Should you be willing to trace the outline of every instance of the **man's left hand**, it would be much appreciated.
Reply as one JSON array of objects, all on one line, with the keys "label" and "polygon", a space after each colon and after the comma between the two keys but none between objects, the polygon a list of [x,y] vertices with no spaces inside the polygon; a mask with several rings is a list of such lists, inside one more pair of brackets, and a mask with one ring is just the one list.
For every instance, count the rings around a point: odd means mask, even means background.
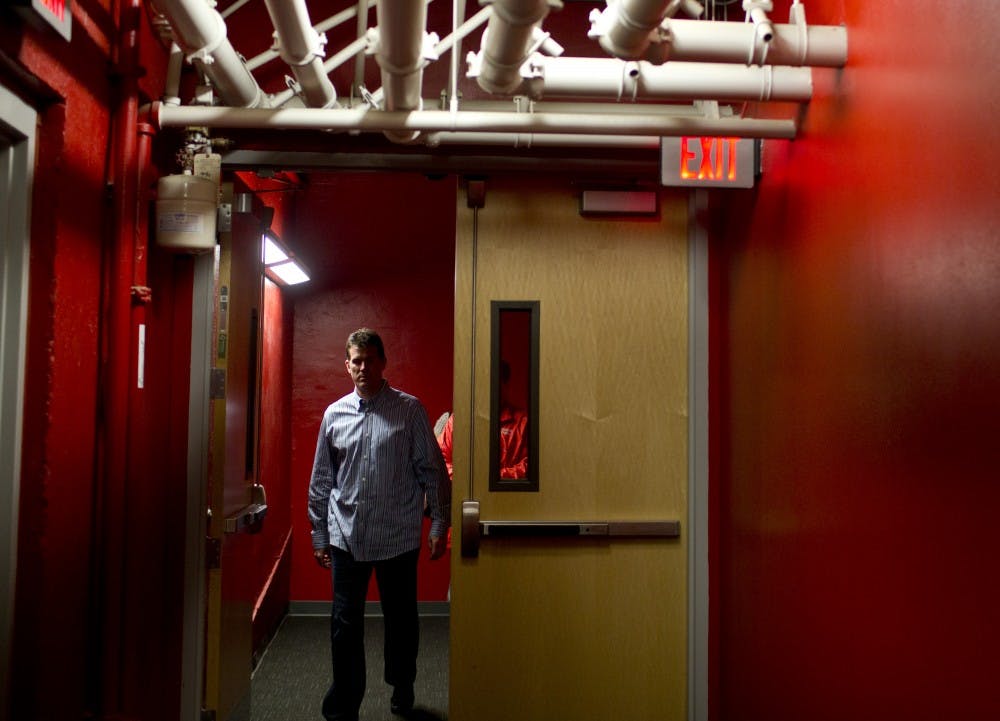
[{"label": "man's left hand", "polygon": [[443,556],[446,548],[446,543],[444,538],[439,536],[433,536],[429,536],[429,547],[431,560],[436,560]]}]

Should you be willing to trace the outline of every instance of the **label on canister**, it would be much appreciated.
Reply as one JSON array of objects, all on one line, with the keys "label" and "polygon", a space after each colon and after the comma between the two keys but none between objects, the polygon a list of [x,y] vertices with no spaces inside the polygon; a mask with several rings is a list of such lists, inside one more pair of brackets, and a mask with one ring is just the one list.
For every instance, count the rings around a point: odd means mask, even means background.
[{"label": "label on canister", "polygon": [[163,232],[192,233],[202,233],[204,228],[203,215],[199,214],[180,212],[165,212],[160,214],[158,221],[158,231]]}]

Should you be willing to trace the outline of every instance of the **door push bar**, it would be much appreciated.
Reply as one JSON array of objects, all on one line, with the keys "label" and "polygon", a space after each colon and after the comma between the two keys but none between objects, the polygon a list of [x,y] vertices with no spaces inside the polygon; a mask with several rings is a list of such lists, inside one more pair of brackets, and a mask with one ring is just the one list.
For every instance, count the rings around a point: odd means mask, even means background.
[{"label": "door push bar", "polygon": [[235,514],[225,519],[225,534],[231,534],[243,532],[252,534],[258,532],[261,528],[261,523],[267,514],[268,510],[265,491],[263,485],[254,484],[251,488],[251,502]]},{"label": "door push bar", "polygon": [[478,556],[480,542],[483,537],[506,538],[565,538],[569,537],[648,538],[678,538],[680,534],[680,522],[676,520],[666,521],[621,521],[599,522],[555,521],[479,521],[479,501],[465,500],[462,506],[462,529],[461,552],[463,557],[473,558]]}]

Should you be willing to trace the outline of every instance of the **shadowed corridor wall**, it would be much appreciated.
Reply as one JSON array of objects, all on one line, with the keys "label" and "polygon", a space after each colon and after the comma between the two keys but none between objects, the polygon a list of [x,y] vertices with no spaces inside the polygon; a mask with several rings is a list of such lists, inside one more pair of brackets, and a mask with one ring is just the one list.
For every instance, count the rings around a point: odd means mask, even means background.
[{"label": "shadowed corridor wall", "polygon": [[1000,62],[997,15],[975,2],[950,3],[947,12],[931,1],[862,3],[811,0],[807,5],[811,23],[846,23],[850,30],[850,61],[844,72],[816,72],[816,97],[807,110],[802,137],[792,142],[765,141],[763,175],[755,191],[715,195],[711,321],[713,538],[712,571],[713,718],[722,721],[783,721],[988,720],[1000,717],[995,650],[1000,643],[1000,581],[991,568],[1000,546],[991,526],[1000,498],[996,401],[1000,396],[997,360],[1000,355],[1000,227],[997,134],[990,114],[965,110],[1000,107],[999,84],[981,82]]}]

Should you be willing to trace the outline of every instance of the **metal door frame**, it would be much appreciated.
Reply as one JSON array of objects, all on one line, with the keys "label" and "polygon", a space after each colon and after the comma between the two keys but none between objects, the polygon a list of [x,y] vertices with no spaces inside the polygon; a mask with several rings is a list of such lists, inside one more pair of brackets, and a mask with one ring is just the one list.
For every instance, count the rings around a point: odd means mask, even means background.
[{"label": "metal door frame", "polygon": [[[29,270],[31,190],[33,186],[37,112],[0,85],[0,259],[0,409],[0,530],[0,588],[0,679],[0,698],[9,699],[10,668],[17,561],[17,547],[21,459]],[[0,721],[7,721],[9,710],[7,702],[0,705]]]},{"label": "metal door frame", "polygon": [[692,190],[689,195],[688,212],[689,292],[688,327],[689,371],[688,375],[690,418],[688,426],[689,441],[688,484],[688,574],[688,721],[708,721],[709,544],[708,540],[709,468],[708,430],[709,424],[708,387],[709,361],[708,325],[709,321],[708,270],[709,251],[707,230],[700,219],[706,217],[708,194],[706,190]]},{"label": "metal door frame", "polygon": [[206,509],[210,428],[210,384],[216,263],[217,252],[195,256],[192,295],[191,366],[189,398],[188,451],[186,501],[184,608],[183,616],[180,721],[202,718],[203,688],[205,668],[205,609],[207,594],[206,571],[206,539],[209,531]]}]

